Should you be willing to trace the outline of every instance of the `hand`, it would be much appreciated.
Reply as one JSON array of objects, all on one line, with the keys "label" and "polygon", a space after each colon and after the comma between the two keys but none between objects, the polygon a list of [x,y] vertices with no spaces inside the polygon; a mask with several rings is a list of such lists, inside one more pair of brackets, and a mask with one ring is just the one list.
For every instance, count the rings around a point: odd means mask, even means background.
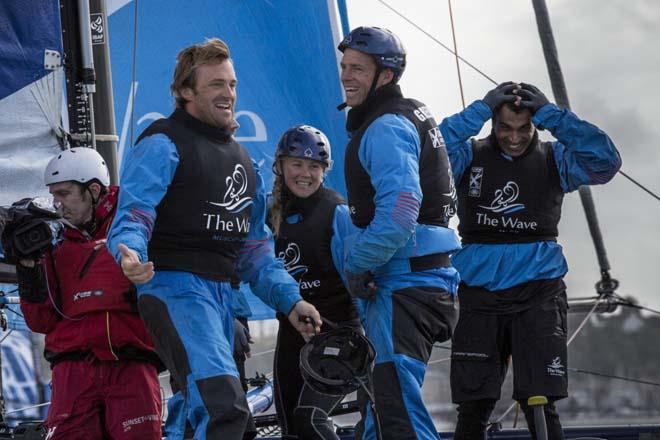
[{"label": "hand", "polygon": [[238,319],[234,319],[234,342],[233,353],[235,358],[251,358],[251,351],[250,344],[254,342],[252,339],[248,328],[243,325]]},{"label": "hand", "polygon": [[513,94],[515,90],[520,89],[520,85],[510,81],[500,84],[496,87],[488,92],[482,100],[486,103],[491,110],[493,112],[503,104],[520,100],[520,98]]},{"label": "hand", "polygon": [[533,114],[549,102],[547,98],[538,88],[531,84],[521,83],[521,88],[514,91],[513,93],[521,97],[520,106],[524,108],[528,108]]},{"label": "hand", "polygon": [[20,265],[27,268],[34,268],[38,263],[38,261],[34,260],[24,259],[20,259],[19,262]]},{"label": "hand", "polygon": [[32,260],[20,260],[16,267],[17,282],[18,288],[18,294],[22,301],[33,303],[42,303],[46,301],[48,297],[48,288],[46,276],[40,263]]},{"label": "hand", "polygon": [[349,293],[354,297],[364,299],[370,300],[375,298],[377,289],[373,276],[370,272],[365,272],[358,274],[354,274],[348,271],[345,274],[347,280]]},{"label": "hand", "polygon": [[307,342],[321,330],[321,316],[313,305],[303,300],[301,300],[295,304],[293,310],[289,313],[288,318],[291,324],[299,331],[306,342]]},{"label": "hand", "polygon": [[123,244],[119,244],[118,247],[121,254],[120,266],[124,274],[129,280],[135,284],[144,284],[153,278],[154,274],[154,267],[153,262],[141,263],[139,257],[135,251]]}]

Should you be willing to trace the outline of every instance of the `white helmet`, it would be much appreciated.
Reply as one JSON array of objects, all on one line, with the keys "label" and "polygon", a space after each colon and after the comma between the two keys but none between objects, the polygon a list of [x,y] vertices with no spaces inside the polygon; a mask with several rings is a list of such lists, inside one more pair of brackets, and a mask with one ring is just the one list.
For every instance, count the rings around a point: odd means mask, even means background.
[{"label": "white helmet", "polygon": [[51,159],[46,168],[44,176],[45,185],[49,185],[67,181],[75,181],[84,184],[96,179],[104,186],[108,187],[110,183],[109,171],[103,158],[96,150],[86,147],[75,147],[63,151]]}]

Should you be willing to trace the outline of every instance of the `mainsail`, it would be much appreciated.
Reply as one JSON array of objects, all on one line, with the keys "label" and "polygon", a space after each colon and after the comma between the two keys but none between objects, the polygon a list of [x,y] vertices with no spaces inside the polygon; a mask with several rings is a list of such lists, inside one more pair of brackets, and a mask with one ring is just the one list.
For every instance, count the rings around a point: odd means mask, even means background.
[{"label": "mainsail", "polygon": [[0,43],[0,78],[0,134],[0,205],[7,205],[25,196],[35,196],[47,193],[43,180],[43,170],[48,160],[59,148],[62,132],[61,125],[63,78],[61,32],[59,17],[59,2],[55,0],[36,0],[28,2],[12,0],[0,2],[0,27],[3,33]]}]

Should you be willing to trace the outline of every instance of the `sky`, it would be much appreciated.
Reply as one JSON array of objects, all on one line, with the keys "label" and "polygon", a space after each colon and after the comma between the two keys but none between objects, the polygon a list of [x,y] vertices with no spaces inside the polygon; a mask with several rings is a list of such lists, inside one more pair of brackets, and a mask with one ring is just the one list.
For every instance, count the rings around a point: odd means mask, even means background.
[{"label": "sky", "polygon": [[[623,0],[546,0],[572,110],[580,117],[597,125],[611,136],[621,153],[624,172],[660,196],[660,127],[654,120],[660,101],[660,3],[652,0],[627,1]],[[387,27],[401,38],[408,52],[408,65],[400,83],[405,95],[426,102],[439,123],[445,117],[463,110],[454,56],[385,6],[385,2],[447,46],[453,47],[448,4],[446,0],[347,0],[351,28],[363,25]],[[532,3],[528,0],[453,0],[452,9],[459,54],[499,83],[509,80],[529,82],[537,86],[553,101],[552,93],[536,25]],[[660,202],[644,192],[619,173],[609,184],[591,188],[611,269],[610,275],[620,282],[619,295],[636,297],[640,304],[660,310],[660,291],[657,273],[660,266]],[[569,297],[595,296],[594,283],[600,279],[600,271],[578,193],[565,196],[559,238],[571,269],[566,278]],[[461,72],[466,104],[483,97],[494,84],[461,62]],[[486,134],[491,130],[488,123],[481,134]]]}]

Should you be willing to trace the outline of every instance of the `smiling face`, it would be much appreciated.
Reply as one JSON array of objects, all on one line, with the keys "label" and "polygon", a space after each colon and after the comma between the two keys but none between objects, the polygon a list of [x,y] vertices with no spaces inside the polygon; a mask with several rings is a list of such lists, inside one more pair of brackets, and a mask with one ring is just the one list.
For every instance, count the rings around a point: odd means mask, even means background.
[{"label": "smiling face", "polygon": [[284,183],[291,193],[300,198],[306,198],[314,194],[320,187],[323,181],[325,167],[319,162],[307,159],[291,157],[283,157],[281,161],[282,167],[282,173],[284,177]]},{"label": "smiling face", "polygon": [[236,99],[236,89],[237,81],[232,62],[228,59],[219,63],[211,64],[204,64],[197,67],[195,74],[195,88],[185,88],[180,91],[181,95],[186,101],[184,108],[190,115],[209,125],[223,129],[230,130],[234,121],[234,107]]},{"label": "smiling face", "polygon": [[494,127],[494,132],[501,150],[506,154],[512,157],[516,157],[522,155],[529,146],[533,137],[535,128],[531,120],[532,116],[531,112],[525,109],[520,112],[516,112],[505,105],[498,110],[496,118],[493,119]]},{"label": "smiling face", "polygon": [[[344,90],[346,98],[346,104],[351,107],[357,106],[363,103],[367,98],[378,67],[371,56],[353,49],[347,48],[344,52],[340,65],[341,69],[341,80]],[[394,75],[391,69],[383,69],[379,75],[376,85],[376,89],[392,81],[394,77]]]}]

